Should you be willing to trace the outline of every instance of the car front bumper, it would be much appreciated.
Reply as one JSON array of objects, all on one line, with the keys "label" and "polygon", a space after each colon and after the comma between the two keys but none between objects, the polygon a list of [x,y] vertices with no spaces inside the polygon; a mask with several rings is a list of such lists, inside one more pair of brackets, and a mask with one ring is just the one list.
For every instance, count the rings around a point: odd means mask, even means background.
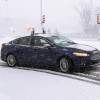
[{"label": "car front bumper", "polygon": [[84,57],[74,57],[74,58],[73,62],[75,67],[79,68],[83,67],[94,66],[100,65],[100,52],[99,52],[95,54],[91,54],[90,56]]},{"label": "car front bumper", "polygon": [[100,60],[98,61],[93,61],[89,60],[91,61],[82,61],[79,63],[74,63],[75,67],[79,68],[83,67],[94,66],[100,65]]}]

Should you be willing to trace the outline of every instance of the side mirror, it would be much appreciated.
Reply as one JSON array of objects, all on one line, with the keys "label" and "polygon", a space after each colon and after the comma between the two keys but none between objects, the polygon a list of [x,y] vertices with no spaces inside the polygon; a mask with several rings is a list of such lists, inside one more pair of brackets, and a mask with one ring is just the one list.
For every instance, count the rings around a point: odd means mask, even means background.
[{"label": "side mirror", "polygon": [[51,47],[50,44],[44,44],[43,47],[46,48],[50,48]]}]

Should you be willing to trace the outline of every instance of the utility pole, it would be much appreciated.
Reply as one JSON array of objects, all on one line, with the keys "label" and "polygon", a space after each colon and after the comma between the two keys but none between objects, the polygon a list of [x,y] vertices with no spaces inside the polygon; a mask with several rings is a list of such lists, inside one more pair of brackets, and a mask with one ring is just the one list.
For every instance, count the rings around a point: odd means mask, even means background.
[{"label": "utility pole", "polygon": [[[10,30],[10,23],[9,10],[9,0],[4,0],[6,4],[6,14],[5,19],[6,17],[6,30],[10,31],[8,30]],[[9,33],[10,32],[8,32],[8,33]]]}]

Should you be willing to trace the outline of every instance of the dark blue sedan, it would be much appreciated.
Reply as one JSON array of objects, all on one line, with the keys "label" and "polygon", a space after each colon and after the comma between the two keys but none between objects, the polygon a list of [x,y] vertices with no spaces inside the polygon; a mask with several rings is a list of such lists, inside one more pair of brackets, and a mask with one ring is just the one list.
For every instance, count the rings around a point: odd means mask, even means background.
[{"label": "dark blue sedan", "polygon": [[67,72],[72,68],[78,68],[85,67],[93,65],[98,64],[100,60],[100,51],[95,48],[86,45],[78,44],[66,38],[57,36],[27,36],[19,38],[18,38],[14,40],[7,43],[2,44],[1,55],[1,59],[6,62],[11,67],[23,65],[38,66],[47,66],[59,68],[59,70],[63,72]]}]

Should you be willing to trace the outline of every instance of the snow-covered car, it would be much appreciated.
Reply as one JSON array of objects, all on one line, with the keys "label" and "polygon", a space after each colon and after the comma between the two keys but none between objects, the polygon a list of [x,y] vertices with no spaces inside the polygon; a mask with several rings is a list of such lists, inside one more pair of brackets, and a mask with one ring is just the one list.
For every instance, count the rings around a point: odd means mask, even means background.
[{"label": "snow-covered car", "polygon": [[27,36],[19,38],[18,38],[11,41],[7,43],[2,44],[1,53],[1,59],[6,62],[7,62],[8,65],[12,67],[21,65],[42,66],[54,67],[59,68],[59,70],[63,72],[67,72],[72,68],[78,68],[92,66],[96,64],[99,64],[100,60],[100,51],[93,47],[81,44],[76,43],[64,37],[56,36]]}]

